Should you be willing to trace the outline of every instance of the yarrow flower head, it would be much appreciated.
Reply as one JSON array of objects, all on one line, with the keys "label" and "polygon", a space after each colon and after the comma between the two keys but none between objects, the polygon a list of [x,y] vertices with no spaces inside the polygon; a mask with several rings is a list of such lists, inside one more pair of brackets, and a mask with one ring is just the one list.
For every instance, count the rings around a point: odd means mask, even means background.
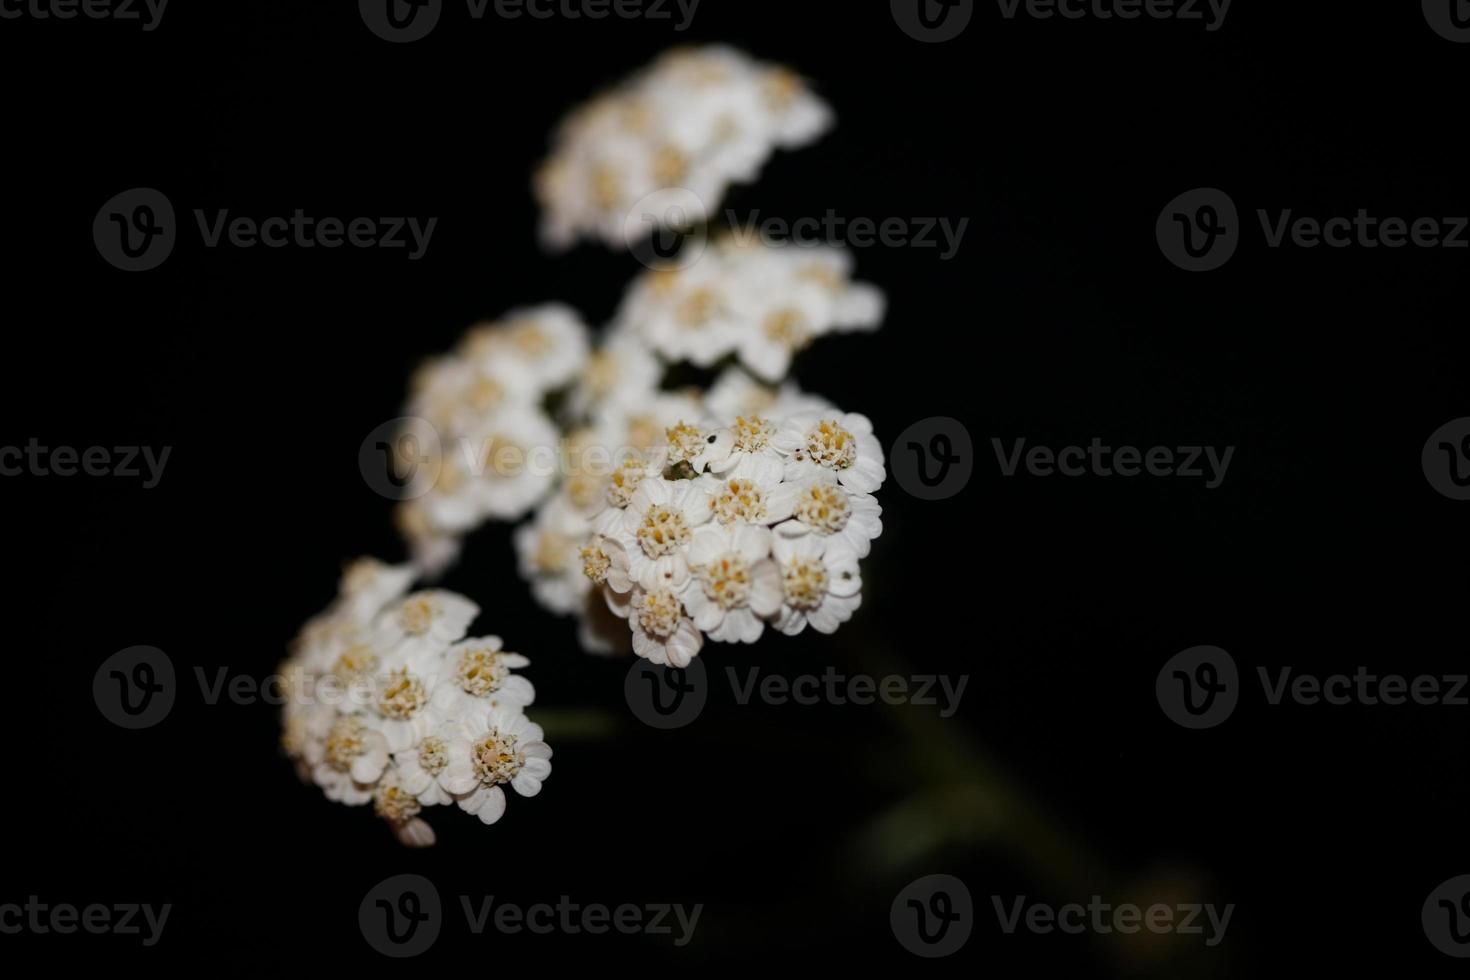
[{"label": "yarrow flower head", "polygon": [[588,331],[578,316],[567,307],[552,304],[512,311],[499,320],[471,328],[454,352],[429,362],[415,376],[406,415],[411,423],[393,444],[400,473],[421,474],[426,486],[401,505],[397,521],[421,569],[436,574],[457,557],[460,537],[487,520],[517,520],[548,495],[556,480],[554,454],[559,432],[544,406],[549,395],[568,386],[586,370],[589,353]]},{"label": "yarrow flower head", "polygon": [[282,671],[287,697],[283,712],[282,745],[304,779],[318,785],[329,800],[353,806],[371,804],[405,845],[427,846],[436,838],[422,814],[427,808],[454,803],[491,824],[506,809],[501,783],[526,796],[535,795],[550,772],[551,751],[538,728],[523,716],[535,696],[531,683],[514,671],[529,665],[526,657],[504,650],[500,637],[465,637],[480,609],[465,597],[439,589],[408,593],[415,571],[363,559],[347,569],[337,601],[303,628]]},{"label": "yarrow flower head", "polygon": [[736,232],[712,243],[690,262],[648,272],[631,286],[616,316],[615,329],[637,336],[667,360],[709,367],[732,355],[754,375],[768,382],[778,382],[789,372],[794,356],[824,334],[876,329],[886,311],[883,293],[869,284],[851,282],[851,257],[839,248],[768,243]]},{"label": "yarrow flower head", "polygon": [[[572,112],[559,126],[551,155],[535,175],[535,193],[543,209],[542,239],[552,247],[564,249],[580,237],[600,238],[610,245],[628,244],[625,229],[627,214],[638,201],[655,192],[675,188],[689,191],[696,206],[715,209],[731,184],[753,181],[776,148],[797,148],[816,140],[832,124],[831,110],[789,69],[756,61],[730,47],[712,46],[670,52],[614,89]],[[683,215],[690,224],[708,219],[703,211]],[[664,228],[673,225],[673,215],[657,215]]]}]

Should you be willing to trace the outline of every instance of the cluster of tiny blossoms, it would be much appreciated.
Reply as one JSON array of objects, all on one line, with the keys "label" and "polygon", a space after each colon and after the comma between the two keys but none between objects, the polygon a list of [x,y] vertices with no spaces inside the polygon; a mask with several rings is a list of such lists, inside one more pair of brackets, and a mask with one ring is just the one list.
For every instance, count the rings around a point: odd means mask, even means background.
[{"label": "cluster of tiny blossoms", "polygon": [[413,846],[433,845],[436,835],[420,814],[428,807],[454,804],[488,824],[498,821],[506,808],[505,785],[523,796],[535,796],[550,773],[552,752],[540,728],[523,714],[535,697],[531,683],[513,671],[528,665],[526,657],[504,650],[498,636],[466,637],[480,609],[465,597],[443,590],[408,592],[417,571],[362,558],[346,569],[336,602],[304,626],[282,671],[287,698],[283,718],[283,745],[302,778],[319,786],[330,800],[352,806],[371,804],[403,843]]},{"label": "cluster of tiny blossoms", "polygon": [[794,356],[823,334],[875,329],[885,315],[883,292],[868,284],[851,282],[851,254],[835,247],[773,244],[731,233],[706,246],[702,242],[687,246],[698,255],[646,274],[632,284],[617,314],[616,327],[635,335],[664,358],[709,367],[731,355],[758,377],[773,383],[787,376]]},{"label": "cluster of tiny blossoms", "polygon": [[[693,206],[715,207],[731,184],[752,182],[775,149],[800,147],[817,139],[831,124],[831,112],[790,69],[757,62],[729,47],[714,46],[670,52],[636,75],[575,111],[560,124],[551,155],[536,174],[535,191],[543,208],[542,237],[550,246],[564,249],[580,237],[600,238],[610,245],[628,244],[625,226],[631,208],[650,193],[677,188],[691,193]],[[708,220],[708,213],[687,213],[682,216],[691,224]],[[673,223],[667,213],[656,216],[665,228]]]},{"label": "cluster of tiny blossoms", "polygon": [[514,521],[525,515],[551,490],[557,476],[554,461],[537,453],[557,444],[558,429],[544,407],[548,394],[565,387],[584,370],[589,350],[588,331],[579,316],[567,307],[553,304],[513,311],[497,321],[473,327],[453,352],[424,364],[413,380],[407,414],[410,423],[394,442],[400,470],[423,481],[424,487],[399,506],[398,523],[421,569],[437,573],[457,557],[461,536],[487,520]]},{"label": "cluster of tiny blossoms", "polygon": [[[868,420],[788,384],[772,389],[732,365],[707,392],[610,389],[601,398],[579,387],[579,399],[594,405],[586,425],[571,430],[562,443],[567,475],[555,494],[515,536],[521,567],[539,601],[552,611],[579,616],[584,645],[598,653],[626,647],[655,663],[686,667],[705,642],[753,643],[768,625],[791,636],[807,627],[829,634],[850,618],[861,602],[860,562],[882,530],[880,505],[873,495],[885,478],[884,454]],[[587,385],[653,356],[626,334],[617,333],[596,356]]]}]

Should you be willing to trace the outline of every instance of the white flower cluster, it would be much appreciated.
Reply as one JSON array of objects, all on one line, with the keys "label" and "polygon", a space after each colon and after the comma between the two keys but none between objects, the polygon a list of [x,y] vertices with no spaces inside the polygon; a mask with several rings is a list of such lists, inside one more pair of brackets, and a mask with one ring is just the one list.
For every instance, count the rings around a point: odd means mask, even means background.
[{"label": "white flower cluster", "polygon": [[[581,424],[563,441],[564,482],[515,539],[521,568],[539,602],[555,612],[581,616],[583,644],[600,653],[627,646],[655,663],[685,666],[700,651],[706,636],[717,642],[756,642],[768,624],[789,635],[807,627],[830,633],[847,620],[861,603],[859,562],[882,531],[880,506],[873,495],[885,479],[884,454],[869,421],[789,385],[773,390],[730,366],[707,393],[660,391],[647,384],[650,354],[632,334],[615,330],[593,362],[571,401],[587,408]],[[626,623],[608,622],[607,611]]]},{"label": "white flower cluster", "polygon": [[413,423],[393,442],[400,470],[424,481],[425,492],[414,494],[400,506],[397,519],[419,565],[428,572],[439,571],[457,557],[460,537],[486,520],[516,521],[542,500],[555,482],[556,469],[548,449],[556,445],[559,431],[543,407],[547,394],[569,384],[585,368],[589,345],[587,328],[573,309],[555,304],[513,311],[495,322],[472,327],[454,352],[423,365],[413,380],[407,415]]},{"label": "white flower cluster", "polygon": [[[492,636],[466,638],[479,607],[441,588],[408,592],[419,574],[436,575],[458,556],[462,537],[486,520],[514,521],[540,507],[513,536],[520,570],[543,607],[579,619],[582,644],[596,653],[629,648],[659,664],[687,666],[706,641],[752,643],[770,626],[785,634],[835,631],[861,604],[860,562],[883,529],[876,493],[885,478],[884,454],[869,421],[785,382],[795,353],[823,334],[875,328],[884,315],[883,294],[851,279],[851,259],[842,251],[726,238],[634,282],[595,352],[579,315],[560,304],[523,309],[471,330],[454,351],[423,366],[414,379],[404,427],[393,444],[394,481],[412,484],[396,514],[414,565],[393,567],[366,558],[348,567],[336,602],[304,627],[285,666],[284,746],[302,774],[338,803],[373,806],[409,846],[434,843],[422,809],[452,803],[492,824],[504,813],[506,784],[523,796],[536,795],[552,767],[542,730],[524,716],[535,691],[515,670],[529,663]],[[830,124],[830,113],[793,74],[719,47],[673,53],[565,122],[553,157],[538,178],[548,240],[563,245],[586,233],[616,240],[630,205],[653,190],[680,186],[713,205],[732,181],[751,180],[775,147],[807,143]],[[708,389],[667,389],[666,370],[678,362],[721,372]]]},{"label": "white flower cluster", "polygon": [[631,286],[617,314],[615,329],[630,332],[666,359],[708,367],[734,354],[744,366],[765,381],[779,381],[789,373],[793,356],[823,334],[875,329],[885,315],[883,292],[869,284],[851,282],[852,261],[848,252],[832,247],[764,244],[758,238],[743,242],[732,234],[704,247],[703,242],[689,247],[702,249],[696,259],[644,274]]},{"label": "white flower cluster", "polygon": [[[628,244],[624,223],[635,204],[653,192],[675,188],[691,192],[695,203],[711,209],[717,206],[732,183],[752,182],[775,149],[800,147],[815,140],[831,125],[832,113],[790,69],[757,62],[729,47],[711,46],[672,51],[617,87],[576,110],[559,125],[552,154],[535,176],[535,190],[543,210],[542,237],[551,247],[566,248],[579,237],[599,237],[612,246]],[[708,220],[709,214],[686,214],[689,223]],[[659,214],[658,219],[667,227],[669,215]]]},{"label": "white flower cluster", "polygon": [[304,626],[282,671],[286,694],[282,743],[303,778],[320,786],[329,800],[353,806],[371,804],[405,844],[422,847],[434,843],[434,832],[420,816],[425,807],[454,804],[490,825],[505,813],[507,785],[523,796],[536,796],[551,770],[551,752],[540,727],[527,719],[523,710],[535,700],[532,683],[512,671],[530,663],[524,656],[505,651],[498,636],[465,637],[480,609],[465,597],[439,589],[407,593],[417,572],[363,558],[346,569],[336,603]]}]

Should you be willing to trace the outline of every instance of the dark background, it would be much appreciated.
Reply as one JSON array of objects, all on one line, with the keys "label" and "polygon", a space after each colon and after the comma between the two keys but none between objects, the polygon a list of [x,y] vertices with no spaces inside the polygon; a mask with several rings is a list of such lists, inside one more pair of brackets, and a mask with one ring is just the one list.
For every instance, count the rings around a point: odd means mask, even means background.
[{"label": "dark background", "polygon": [[[431,38],[396,47],[369,35],[352,4],[174,2],[154,33],[120,22],[0,20],[6,147],[4,444],[173,446],[161,486],[116,479],[5,478],[9,568],[3,901],[174,903],[158,947],[120,936],[2,936],[0,949],[133,966],[201,964],[224,971],[384,968],[357,931],[357,902],[382,877],[411,870],[430,877],[452,908],[440,942],[413,966],[528,971],[562,966],[861,965],[1110,976],[1229,976],[1359,967],[1438,977],[1456,968],[1424,939],[1419,905],[1443,879],[1467,872],[1464,707],[1266,707],[1254,681],[1233,719],[1205,733],[1176,728],[1155,703],[1154,675],[1176,651],[1205,642],[1229,649],[1243,670],[1464,672],[1464,507],[1434,493],[1419,467],[1424,439],[1465,407],[1464,250],[1266,249],[1253,211],[1416,217],[1467,214],[1462,93],[1470,52],[1431,33],[1417,6],[1237,2],[1216,34],[1197,23],[1005,20],[986,2],[960,39],[926,46],[900,32],[885,4],[703,2],[685,35],[664,22],[470,21],[454,2]],[[330,805],[279,757],[274,707],[202,704],[192,669],[267,676],[302,620],[330,601],[341,562],[359,553],[401,558],[387,503],[358,474],[359,442],[399,410],[411,368],[475,321],[525,303],[562,299],[604,323],[638,265],[593,244],[556,258],[538,250],[529,177],[560,114],[673,44],[716,40],[798,68],[837,110],[838,128],[814,147],[779,155],[728,206],[782,216],[970,218],[960,255],[878,246],[857,251],[858,276],[887,290],[891,313],[879,334],[822,340],[796,364],[800,383],[872,418],[885,445],[914,420],[958,417],[976,442],[976,476],[960,497],[925,504],[890,480],[859,618],[837,634],[705,650],[708,667],[760,664],[775,674],[886,669],[970,675],[960,715],[942,723],[926,708],[737,706],[722,685],[695,726],[668,734],[641,727],[622,705],[623,665],[580,654],[571,624],[540,613],[516,575],[507,526],[486,527],[446,582],[487,609],[477,628],[532,656],[539,708],[606,710],[618,722],[610,738],[560,741],[547,789],[490,829],[455,811],[433,812],[439,847],[406,852],[368,812]],[[191,223],[160,270],[125,275],[99,258],[89,228],[104,200],[135,185],[162,189],[181,213],[439,216],[426,258],[373,250],[204,250]],[[1114,900],[1192,899],[1237,905],[1224,945],[1000,933],[989,896],[1084,902],[1095,892]],[[518,902],[705,903],[694,944],[675,950],[665,937],[469,936],[456,909],[459,894]],[[1237,446],[1222,488],[1182,479],[1002,478],[990,438],[1060,446],[1096,437],[1112,444]],[[1202,185],[1230,192],[1250,230],[1223,270],[1191,276],[1165,262],[1154,239],[1154,218],[1174,195]],[[956,957],[926,963],[901,950],[888,929],[888,902],[917,875],[957,874],[977,900],[976,933]],[[185,686],[167,722],[137,734],[107,724],[88,693],[100,661],[134,643],[165,649]],[[882,858],[866,836],[908,801],[954,788],[979,808],[934,811],[943,836],[909,862]]]}]

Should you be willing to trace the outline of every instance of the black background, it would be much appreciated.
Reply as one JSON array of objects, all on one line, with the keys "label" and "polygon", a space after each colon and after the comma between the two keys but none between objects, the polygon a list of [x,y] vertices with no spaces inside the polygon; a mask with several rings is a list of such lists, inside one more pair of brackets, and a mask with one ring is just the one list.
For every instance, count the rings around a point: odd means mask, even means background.
[{"label": "black background", "polygon": [[[383,968],[357,929],[358,900],[388,874],[427,874],[450,906],[450,923],[418,967],[530,971],[561,966],[749,963],[1216,977],[1392,965],[1420,977],[1455,969],[1422,935],[1419,905],[1441,880],[1467,872],[1464,707],[1266,707],[1254,669],[1439,673],[1464,671],[1464,508],[1429,488],[1418,455],[1434,428],[1465,413],[1464,250],[1267,249],[1254,210],[1415,217],[1466,214],[1462,91],[1470,52],[1431,33],[1417,6],[1235,2],[1220,32],[1180,21],[1006,21],[986,2],[960,39],[926,46],[900,32],[885,4],[703,2],[685,34],[663,21],[471,21],[454,2],[428,40],[394,47],[370,35],[351,4],[173,3],[156,32],[118,22],[0,20],[7,176],[4,444],[173,446],[157,489],[118,479],[7,477],[6,791],[0,901],[174,903],[161,943],[142,951],[135,936],[0,936],[0,949],[132,965],[201,963],[223,971]],[[487,609],[478,626],[531,656],[540,708],[605,710],[617,721],[611,738],[560,741],[547,789],[489,829],[453,811],[434,812],[438,848],[405,852],[369,813],[328,804],[279,757],[274,707],[203,704],[192,672],[269,675],[301,621],[330,601],[341,562],[359,553],[401,558],[387,503],[358,474],[359,442],[400,408],[409,370],[475,321],[525,303],[563,299],[604,323],[638,265],[597,245],[550,257],[537,248],[529,177],[560,114],[672,44],[723,41],[802,71],[838,112],[838,128],[815,146],[779,156],[727,202],[743,214],[971,219],[961,250],[860,248],[857,274],[887,290],[891,312],[879,334],[822,340],[796,364],[800,383],[872,418],[885,445],[914,420],[960,418],[976,443],[976,476],[960,497],[926,504],[889,481],[860,616],[837,634],[705,650],[710,669],[757,664],[776,674],[884,669],[970,675],[959,716],[941,723],[928,708],[737,706],[722,683],[695,726],[659,734],[628,717],[621,694],[626,665],[580,654],[571,625],[539,612],[516,574],[507,526],[484,528],[446,582]],[[1237,906],[1223,945],[1001,933],[989,896],[1085,901],[1096,892],[1114,900],[1193,899]],[[695,942],[678,950],[664,937],[470,936],[456,908],[459,894],[527,904],[566,894],[583,903],[705,903]],[[265,217],[300,208],[318,216],[439,216],[425,259],[382,250],[203,249],[192,209]],[[1227,480],[1001,477],[990,439],[1082,445],[1096,435],[1112,445],[1235,445]],[[1175,651],[1206,642],[1229,649],[1251,682],[1236,716],[1210,732],[1176,728],[1154,701],[1154,675]],[[965,879],[978,907],[975,934],[955,958],[925,963],[899,948],[888,928],[888,902],[912,878],[937,871]],[[91,703],[91,674],[110,653],[138,643],[165,649],[185,685],[167,722],[137,734],[111,727]],[[164,190],[185,222],[179,247],[159,270],[126,275],[100,259],[89,228],[104,200],[135,185]],[[1219,272],[1190,275],[1163,260],[1153,222],[1167,200],[1199,185],[1226,189],[1248,225],[1238,254]],[[938,779],[994,802],[939,819],[948,837],[909,862],[885,863],[863,835]]]}]

